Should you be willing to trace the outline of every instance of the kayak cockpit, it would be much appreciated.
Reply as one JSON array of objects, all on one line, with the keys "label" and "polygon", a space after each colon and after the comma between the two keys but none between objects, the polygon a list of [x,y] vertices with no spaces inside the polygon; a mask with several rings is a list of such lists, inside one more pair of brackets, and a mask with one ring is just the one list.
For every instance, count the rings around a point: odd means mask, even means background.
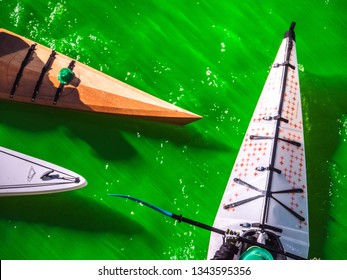
[{"label": "kayak cockpit", "polygon": [[284,250],[279,236],[273,232],[268,230],[256,229],[250,229],[245,231],[240,235],[233,232],[229,235],[226,235],[223,240],[223,243],[220,248],[216,252],[213,258],[215,260],[280,260],[284,260],[287,258],[279,252],[284,252]]}]

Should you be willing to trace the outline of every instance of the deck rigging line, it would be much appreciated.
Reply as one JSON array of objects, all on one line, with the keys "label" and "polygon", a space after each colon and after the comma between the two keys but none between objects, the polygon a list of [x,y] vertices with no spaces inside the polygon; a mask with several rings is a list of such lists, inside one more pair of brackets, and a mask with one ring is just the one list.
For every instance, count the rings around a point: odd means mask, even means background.
[{"label": "deck rigging line", "polygon": [[295,69],[295,67],[289,63],[290,56],[293,48],[293,40],[295,40],[295,35],[294,31],[295,23],[293,22],[289,30],[285,35],[285,38],[288,38],[285,53],[285,61],[282,63],[274,63],[273,68],[284,67],[284,70],[282,74],[282,82],[280,90],[280,98],[277,115],[275,116],[266,116],[262,118],[266,121],[275,121],[275,132],[273,137],[268,136],[250,135],[249,139],[253,141],[260,140],[273,140],[273,145],[271,155],[270,163],[268,167],[260,166],[255,168],[258,171],[269,171],[268,179],[266,189],[262,190],[238,178],[233,178],[234,182],[245,187],[259,192],[260,194],[238,201],[223,206],[225,210],[236,207],[255,200],[259,198],[265,198],[265,205],[262,219],[258,226],[263,230],[269,227],[267,223],[270,199],[275,200],[280,205],[294,216],[301,221],[305,221],[305,218],[297,213],[274,196],[274,194],[293,193],[303,193],[302,188],[294,188],[278,191],[272,191],[272,188],[274,172],[281,174],[281,170],[276,168],[275,165],[276,153],[278,145],[278,141],[283,141],[300,148],[302,144],[296,141],[279,137],[281,122],[288,123],[290,122],[281,116],[284,104],[284,99],[286,88],[286,83],[288,75],[288,68]]},{"label": "deck rigging line", "polygon": [[49,70],[52,64],[56,54],[55,50],[52,50],[52,51],[46,63],[43,67],[41,71],[41,73],[34,89],[31,101],[34,102],[41,86],[43,79],[45,75]]},{"label": "deck rigging line", "polygon": [[[63,91],[65,84],[61,82],[60,83],[59,87],[58,87],[54,97],[53,104],[54,105],[56,105],[60,95],[60,93]],[[75,65],[75,60],[72,60],[69,65],[68,68],[69,69],[72,71]]]},{"label": "deck rigging line", "polygon": [[15,92],[18,86],[23,73],[24,69],[29,62],[37,44],[35,43],[33,44],[32,44],[27,53],[21,64],[21,66],[17,74],[11,90],[9,97],[12,98],[13,98]]},{"label": "deck rigging line", "polygon": [[[293,66],[289,64],[291,54],[293,47],[293,41],[295,41],[295,35],[294,30],[296,23],[292,21],[289,31],[286,31],[285,38],[288,38],[286,47],[285,60],[280,66],[284,67],[284,70],[282,78],[281,92],[280,99],[277,116],[280,116],[276,121],[276,125],[274,137],[274,141],[270,166],[274,166],[275,164],[277,147],[278,145],[278,140],[280,140],[279,135],[281,123],[281,117],[284,104],[284,98],[286,89],[286,85],[288,74],[288,68]],[[265,206],[262,220],[261,224],[266,224],[267,222],[269,211],[269,207],[270,199],[273,199],[281,205],[287,210],[301,221],[305,221],[305,218],[296,213],[273,196],[272,188],[273,179],[274,171],[270,169],[266,191],[265,200]],[[275,64],[274,67],[278,67]]]}]

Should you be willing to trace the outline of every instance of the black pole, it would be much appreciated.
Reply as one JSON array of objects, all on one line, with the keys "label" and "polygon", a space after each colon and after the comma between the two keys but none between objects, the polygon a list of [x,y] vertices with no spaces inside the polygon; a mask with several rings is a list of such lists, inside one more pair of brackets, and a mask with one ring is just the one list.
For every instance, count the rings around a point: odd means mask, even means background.
[{"label": "black pole", "polygon": [[[284,101],[284,96],[286,88],[286,82],[288,74],[289,61],[291,53],[293,46],[293,41],[295,38],[294,28],[296,24],[295,22],[292,22],[290,29],[286,32],[284,37],[288,39],[286,47],[285,60],[283,67],[284,67],[284,70],[282,78],[281,95],[279,104],[278,109],[278,116],[281,117]],[[266,190],[264,213],[262,219],[262,224],[266,224],[268,217],[269,205],[271,197],[272,190],[273,176],[274,171],[271,168],[269,171],[268,184]],[[280,126],[282,121],[280,117],[276,121],[276,125],[274,137],[274,142],[272,150],[272,154],[270,166],[275,166],[276,154],[279,137]]]}]

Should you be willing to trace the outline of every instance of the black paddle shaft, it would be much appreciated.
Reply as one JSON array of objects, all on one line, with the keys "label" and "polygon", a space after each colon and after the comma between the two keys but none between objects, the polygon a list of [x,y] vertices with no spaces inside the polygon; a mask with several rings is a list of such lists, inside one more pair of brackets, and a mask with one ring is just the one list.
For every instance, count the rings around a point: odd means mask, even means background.
[{"label": "black paddle shaft", "polygon": [[219,229],[213,227],[190,219],[186,218],[181,215],[172,214],[171,216],[172,218],[177,220],[180,222],[184,222],[201,228],[205,229],[209,231],[212,231],[219,234],[224,235],[226,234],[226,231]]},{"label": "black paddle shaft", "polygon": [[[258,246],[263,248],[274,253],[280,254],[288,257],[294,259],[305,260],[305,258],[292,254],[288,252],[274,249],[269,246],[257,242],[241,236],[237,236],[237,241],[248,243],[248,244]],[[201,223],[197,221],[192,220],[188,218],[186,218],[181,215],[177,215],[172,213],[171,217],[174,219],[178,220],[179,222],[183,222],[211,231],[212,231],[219,234],[224,235],[227,233],[226,231]]]}]

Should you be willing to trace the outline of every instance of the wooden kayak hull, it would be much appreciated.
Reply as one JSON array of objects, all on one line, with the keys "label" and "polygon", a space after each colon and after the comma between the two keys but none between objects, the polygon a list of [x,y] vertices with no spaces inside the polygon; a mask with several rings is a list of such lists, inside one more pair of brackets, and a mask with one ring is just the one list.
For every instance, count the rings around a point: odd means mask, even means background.
[{"label": "wooden kayak hull", "polygon": [[[0,95],[1,99],[78,110],[96,112],[141,119],[184,125],[201,118],[202,117],[180,108],[133,87],[79,62],[37,43],[4,29],[0,29]],[[72,64],[73,79],[67,84],[63,85],[59,79],[61,69],[67,68]],[[63,88],[58,93],[59,87]]]}]

